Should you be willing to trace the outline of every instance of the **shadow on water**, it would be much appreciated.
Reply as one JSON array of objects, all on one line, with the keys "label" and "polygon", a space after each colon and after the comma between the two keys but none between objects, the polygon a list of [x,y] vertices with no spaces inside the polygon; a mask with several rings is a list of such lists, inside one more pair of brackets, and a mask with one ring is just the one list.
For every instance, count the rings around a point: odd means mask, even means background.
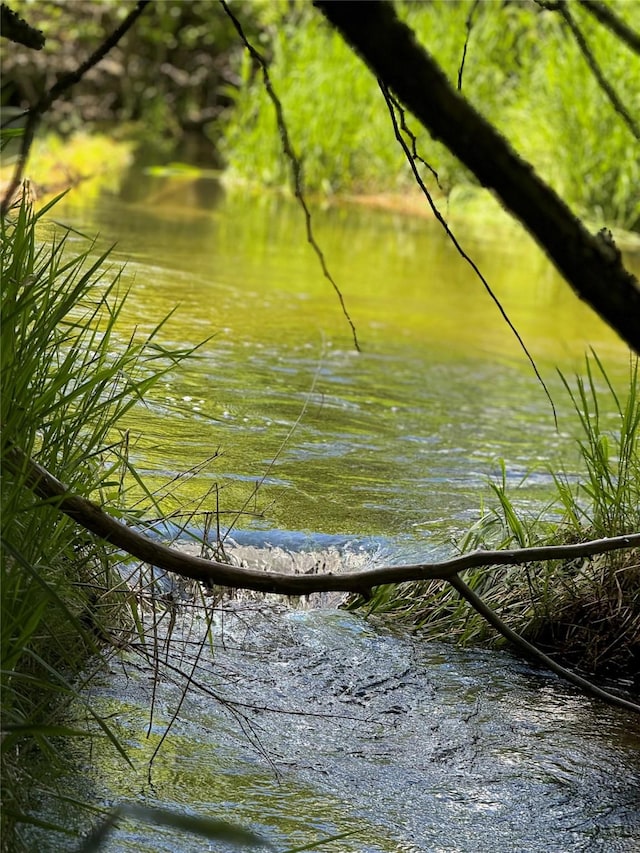
[{"label": "shadow on water", "polygon": [[[125,767],[105,740],[94,742],[90,757],[78,755],[78,775],[64,788],[68,794],[83,794],[99,805],[129,801],[227,820],[254,829],[281,851],[345,832],[354,834],[322,849],[358,853],[514,851],[620,851],[640,850],[640,731],[634,718],[584,697],[548,673],[536,669],[506,653],[461,649],[415,637],[317,600],[294,603],[251,595],[213,607],[196,595],[172,612],[148,611],[148,637],[156,636],[154,662],[130,650],[93,684],[90,697],[128,749],[136,770]],[[265,562],[278,571],[305,571],[323,561],[329,570],[362,568],[365,552],[335,548],[298,552],[246,544],[229,548],[234,561]],[[201,851],[203,841],[172,830],[122,823],[105,847],[105,851]]]}]

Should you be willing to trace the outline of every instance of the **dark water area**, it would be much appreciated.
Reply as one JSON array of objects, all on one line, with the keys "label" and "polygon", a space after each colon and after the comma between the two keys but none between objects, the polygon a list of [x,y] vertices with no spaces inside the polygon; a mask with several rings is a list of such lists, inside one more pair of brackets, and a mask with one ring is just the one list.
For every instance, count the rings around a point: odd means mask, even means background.
[{"label": "dark water area", "polygon": [[[548,399],[492,301],[433,222],[343,208],[314,209],[315,233],[357,328],[362,351],[356,351],[336,296],[307,244],[301,212],[288,199],[222,193],[213,183],[145,178],[135,191],[85,204],[67,200],[56,218],[117,247],[112,260],[127,262],[122,284],[130,289],[121,335],[150,328],[176,307],[162,338],[181,347],[209,338],[195,358],[180,365],[129,417],[132,459],[148,486],[164,494],[167,507],[199,512],[220,510],[223,531],[233,523],[231,551],[249,564],[303,572],[319,565],[336,571],[446,555],[474,519],[503,458],[507,480],[515,489],[530,470],[534,472],[513,498],[522,509],[539,513],[550,495],[551,467],[577,472],[576,425],[556,371],[582,371],[589,346],[600,355],[614,382],[624,388],[629,362],[626,348],[565,286],[525,236],[472,228],[457,234],[493,286],[541,371],[559,411],[557,430]],[[640,727],[638,719],[597,702],[504,651],[464,650],[409,634],[339,608],[339,598],[296,603],[248,598],[217,608],[188,599],[156,628],[162,663],[129,651],[92,686],[91,697],[129,750],[135,769],[127,768],[107,741],[97,738],[89,755],[78,751],[78,773],[64,789],[102,806],[130,800],[220,818],[254,829],[281,851],[343,833],[352,834],[317,849],[350,853],[640,851]],[[228,849],[185,834],[123,822],[103,849],[110,851],[184,851]],[[45,832],[33,849],[48,850]]]}]

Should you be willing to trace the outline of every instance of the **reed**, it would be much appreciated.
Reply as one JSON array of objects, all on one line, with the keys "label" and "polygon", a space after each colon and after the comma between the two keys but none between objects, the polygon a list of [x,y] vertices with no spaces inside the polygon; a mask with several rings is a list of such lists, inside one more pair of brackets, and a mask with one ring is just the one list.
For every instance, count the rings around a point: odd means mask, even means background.
[{"label": "reed", "polygon": [[[72,490],[106,505],[111,512],[124,516],[125,477],[140,481],[128,457],[123,417],[164,374],[191,351],[168,350],[158,341],[162,322],[147,335],[121,339],[116,326],[125,298],[121,270],[110,269],[107,252],[96,256],[91,243],[79,252],[71,244],[71,232],[52,232],[44,218],[55,201],[36,213],[26,197],[0,225],[0,258],[2,278],[1,379],[2,434],[0,451],[2,459],[16,445],[57,475]],[[2,723],[2,840],[8,850],[29,849],[28,826],[39,824],[34,809],[40,787],[63,765],[66,739],[89,737],[88,728],[75,719],[79,713],[93,720],[124,758],[126,753],[105,720],[91,708],[85,688],[88,681],[135,628],[136,603],[115,567],[115,556],[107,546],[83,535],[53,507],[35,498],[22,478],[3,465],[1,487],[0,611]],[[50,831],[68,832],[68,827],[54,826]],[[36,771],[45,762],[47,774]]]},{"label": "reed", "polygon": [[[638,394],[638,359],[630,362],[628,389],[624,397],[616,390],[599,358],[594,352],[586,358],[586,378],[576,377],[573,383],[561,376],[579,429],[577,445],[583,471],[580,475],[551,471],[555,494],[535,512],[521,508],[508,486],[504,462],[500,480],[490,483],[494,503],[481,509],[480,518],[459,543],[461,553],[481,548],[518,548],[543,544],[560,544],[636,532],[640,529],[640,404]],[[602,677],[627,677],[637,674],[640,658],[640,554],[636,549],[573,561],[473,570],[464,573],[465,582],[519,634],[579,668]],[[450,586],[441,580],[376,590],[367,610],[412,625],[434,638],[454,639],[461,643],[503,643],[481,616],[469,609]]]}]

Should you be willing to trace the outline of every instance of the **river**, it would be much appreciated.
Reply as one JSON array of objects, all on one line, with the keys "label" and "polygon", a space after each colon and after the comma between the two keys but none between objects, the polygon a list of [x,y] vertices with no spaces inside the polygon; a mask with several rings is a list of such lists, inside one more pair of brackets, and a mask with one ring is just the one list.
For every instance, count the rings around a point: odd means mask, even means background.
[{"label": "river", "polygon": [[[433,221],[344,207],[313,208],[315,235],[357,330],[361,350],[357,352],[336,295],[306,240],[303,215],[292,201],[275,196],[225,193],[211,180],[144,179],[132,190],[86,202],[66,200],[55,217],[105,244],[118,241],[111,260],[127,262],[123,282],[130,290],[120,334],[149,329],[177,306],[163,331],[163,340],[182,347],[207,340],[195,356],[176,369],[129,418],[131,457],[148,486],[159,491],[167,508],[193,513],[189,528],[198,529],[199,512],[219,510],[223,532],[233,522],[227,547],[247,562],[306,571],[321,566],[354,568],[452,554],[452,543],[476,518],[500,459],[514,488],[533,469],[518,503],[537,512],[549,495],[551,465],[574,469],[576,428],[555,367],[572,376],[593,346],[617,383],[628,373],[628,353],[612,333],[574,296],[524,234],[478,224],[459,228],[458,237],[483,271],[534,359],[559,411],[556,429],[548,398],[519,345],[479,281]],[[633,716],[604,706],[504,652],[455,649],[339,609],[334,599],[297,605],[247,598],[213,609],[188,599],[179,607],[165,663],[150,667],[139,654],[127,653],[94,683],[91,694],[129,750],[136,770],[126,767],[107,742],[97,740],[89,756],[78,751],[79,776],[65,784],[97,805],[134,801],[227,819],[258,831],[282,851],[346,832],[354,834],[319,848],[334,851],[462,851],[640,851],[640,727]],[[171,831],[124,822],[103,849],[111,851],[228,849]]]}]

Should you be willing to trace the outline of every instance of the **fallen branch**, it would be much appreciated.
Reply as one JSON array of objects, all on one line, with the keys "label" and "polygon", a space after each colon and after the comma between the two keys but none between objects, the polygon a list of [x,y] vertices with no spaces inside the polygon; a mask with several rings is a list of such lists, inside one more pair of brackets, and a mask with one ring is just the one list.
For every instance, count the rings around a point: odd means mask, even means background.
[{"label": "fallen branch", "polygon": [[381,567],[355,572],[295,575],[237,567],[204,558],[189,555],[155,541],[114,518],[93,502],[73,494],[49,472],[14,446],[8,450],[4,460],[5,467],[16,475],[23,476],[26,484],[40,497],[52,503],[61,511],[86,529],[131,555],[158,568],[173,572],[183,577],[232,588],[295,596],[324,592],[349,592],[369,597],[373,588],[381,585],[436,579],[449,580],[465,569],[503,565],[518,565],[547,560],[568,560],[618,550],[640,547],[640,533],[608,538],[570,545],[542,546],[511,550],[479,550],[442,561]]},{"label": "fallen branch", "polygon": [[602,699],[640,714],[640,706],[601,689],[559,665],[509,628],[457,575],[465,569],[503,565],[521,565],[534,562],[563,559],[568,560],[619,550],[640,547],[640,533],[631,534],[569,545],[547,546],[495,551],[479,550],[443,561],[383,567],[355,572],[296,575],[236,567],[216,561],[189,555],[155,541],[117,520],[93,502],[72,493],[53,475],[14,445],[6,451],[3,461],[5,468],[15,476],[23,478],[24,482],[35,494],[55,507],[86,529],[131,555],[158,568],[175,573],[182,577],[236,589],[243,589],[290,596],[298,596],[324,592],[347,592],[369,597],[373,588],[380,585],[439,579],[449,581],[470,604],[506,638],[555,672]]},{"label": "fallen branch", "polygon": [[529,657],[533,657],[555,673],[579,687],[588,693],[609,703],[640,714],[640,705],[626,699],[601,688],[574,672],[562,666],[555,661],[512,629],[490,608],[482,600],[461,578],[456,575],[448,580],[463,598],[501,634]]}]

